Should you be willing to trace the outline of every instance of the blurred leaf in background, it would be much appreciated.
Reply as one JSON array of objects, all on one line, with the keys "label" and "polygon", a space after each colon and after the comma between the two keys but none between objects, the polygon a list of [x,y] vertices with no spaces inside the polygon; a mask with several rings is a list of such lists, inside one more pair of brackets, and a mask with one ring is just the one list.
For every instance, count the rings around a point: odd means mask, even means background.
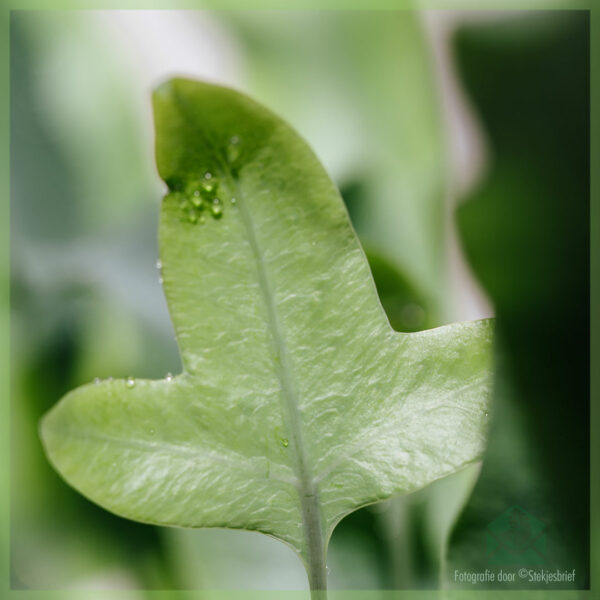
[{"label": "blurred leaf in background", "polygon": [[[131,371],[150,375],[179,367],[155,268],[158,199],[149,177],[151,167],[143,163],[142,139],[131,105],[124,100],[126,72],[118,70],[118,57],[107,52],[96,30],[76,13],[13,13],[11,33],[11,148],[12,350],[11,363],[12,391],[12,499],[12,586],[42,588],[96,585],[115,587],[170,587],[169,564],[155,529],[119,519],[91,504],[63,484],[51,470],[40,450],[35,421],[69,388],[99,376],[125,376]],[[94,57],[102,55],[101,68],[89,71]]]},{"label": "blurred leaf in background", "polygon": [[[485,550],[492,522],[516,505],[541,522],[546,542],[541,563],[546,569],[576,570],[576,581],[546,587],[588,587],[589,558],[589,15],[584,12],[535,14],[494,24],[464,27],[456,38],[457,61],[468,91],[479,110],[492,147],[493,161],[486,179],[459,209],[457,217],[466,251],[479,278],[493,300],[497,313],[497,380],[489,447],[477,486],[452,541],[448,579],[452,584],[454,570],[482,571],[494,560]],[[541,587],[524,580],[517,587]]]}]

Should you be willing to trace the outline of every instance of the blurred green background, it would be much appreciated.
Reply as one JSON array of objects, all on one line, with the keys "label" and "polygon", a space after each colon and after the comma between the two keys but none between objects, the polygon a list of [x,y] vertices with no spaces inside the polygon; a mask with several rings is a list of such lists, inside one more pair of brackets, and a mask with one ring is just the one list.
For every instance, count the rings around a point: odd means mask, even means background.
[{"label": "blurred green background", "polygon": [[219,589],[304,589],[307,581],[301,564],[287,547],[260,534],[235,531],[156,528],[123,520],[93,505],[64,484],[44,459],[37,433],[38,418],[67,391],[96,377],[160,377],[181,367],[156,268],[158,210],[164,189],[154,169],[149,92],[166,77],[177,74],[207,79],[244,90],[288,120],[310,142],[338,185],[369,259],[382,302],[396,330],[413,331],[453,321],[497,315],[496,380],[488,451],[482,466],[473,467],[406,497],[357,511],[343,521],[333,535],[328,562],[333,589],[425,589],[474,586],[454,581],[454,571],[485,570],[488,525],[517,504],[546,528],[545,568],[576,569],[576,583],[545,586],[586,588],[589,582],[589,18],[586,12],[521,13],[395,12],[336,12],[17,11],[11,14],[11,580],[14,589],[202,589],[202,599]]}]

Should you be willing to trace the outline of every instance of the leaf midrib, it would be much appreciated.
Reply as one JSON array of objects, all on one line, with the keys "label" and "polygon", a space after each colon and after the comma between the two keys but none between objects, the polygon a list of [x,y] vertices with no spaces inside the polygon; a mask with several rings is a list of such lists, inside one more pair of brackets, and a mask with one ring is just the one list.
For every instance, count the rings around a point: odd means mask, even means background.
[{"label": "leaf midrib", "polygon": [[[322,519],[318,485],[312,474],[305,450],[297,390],[294,382],[293,371],[283,329],[281,325],[263,253],[259,243],[253,219],[246,203],[247,198],[237,178],[233,174],[226,158],[209,137],[203,134],[201,128],[197,128],[202,141],[209,146],[214,158],[218,161],[223,175],[233,185],[238,208],[256,264],[259,283],[268,316],[268,327],[271,332],[275,354],[280,359],[274,361],[281,388],[283,401],[283,413],[287,414],[290,433],[290,448],[295,459],[294,470],[298,479],[297,489],[300,503],[305,536],[307,564],[311,588],[325,589],[326,583]],[[175,100],[180,108],[193,123],[195,113],[188,105],[185,98],[175,93]]]},{"label": "leaf midrib", "polygon": [[287,414],[291,440],[291,447],[295,460],[294,468],[298,481],[297,489],[300,503],[306,547],[304,551],[307,562],[307,569],[311,589],[326,589],[325,558],[325,549],[323,541],[322,516],[318,487],[313,476],[306,456],[298,398],[298,393],[295,383],[284,332],[280,320],[263,253],[259,244],[253,219],[247,206],[244,192],[236,179],[226,170],[235,188],[238,199],[239,210],[256,263],[260,288],[267,311],[269,328],[271,332],[276,357],[275,364],[281,387],[284,409]]},{"label": "leaf midrib", "polygon": [[298,391],[295,383],[285,335],[280,320],[271,283],[269,278],[263,253],[259,243],[253,219],[247,206],[246,199],[243,189],[227,170],[228,175],[236,190],[238,201],[239,212],[256,262],[259,285],[267,311],[268,325],[272,338],[275,354],[274,362],[276,367],[277,375],[280,382],[284,409],[288,417],[288,424],[290,432],[290,447],[295,459],[295,469],[298,480],[298,491],[305,520],[308,513],[313,513],[314,505],[310,511],[304,506],[307,502],[316,503],[318,510],[318,524],[319,538],[321,538],[321,522],[320,507],[318,503],[318,490],[306,454],[299,404]]}]

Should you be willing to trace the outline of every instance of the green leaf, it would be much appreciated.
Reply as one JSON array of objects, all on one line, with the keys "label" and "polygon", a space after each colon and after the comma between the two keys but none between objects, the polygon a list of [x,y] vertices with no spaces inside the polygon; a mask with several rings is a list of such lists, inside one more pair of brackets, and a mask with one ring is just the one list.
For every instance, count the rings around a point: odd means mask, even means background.
[{"label": "green leaf", "polygon": [[325,553],[332,530],[342,517],[361,506],[418,489],[481,458],[490,383],[490,321],[462,323],[411,334],[394,332],[381,308],[366,260],[335,187],[308,146],[290,127],[263,107],[233,90],[176,78],[154,92],[158,172],[171,188],[161,205],[160,238],[163,284],[181,353],[183,373],[167,380],[113,380],[90,384],[68,393],[44,419],[40,430],[49,459],[66,480],[93,501],[120,515],[143,522],[190,527],[225,527],[260,531],[288,543],[303,559],[313,589],[325,588]]}]

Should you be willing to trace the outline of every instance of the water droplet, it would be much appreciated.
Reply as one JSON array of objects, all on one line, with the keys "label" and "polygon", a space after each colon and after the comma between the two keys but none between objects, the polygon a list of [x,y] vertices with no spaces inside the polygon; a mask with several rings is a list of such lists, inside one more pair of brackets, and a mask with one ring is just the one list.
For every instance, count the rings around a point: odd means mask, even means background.
[{"label": "water droplet", "polygon": [[489,412],[486,411],[484,414],[484,417],[487,419],[489,416]]},{"label": "water droplet", "polygon": [[215,181],[208,180],[209,181],[206,180],[202,182],[202,189],[208,194],[210,194],[215,191],[217,185],[213,182]]},{"label": "water droplet", "polygon": [[100,383],[100,378],[96,377],[93,381],[95,385],[99,385]]},{"label": "water droplet", "polygon": [[426,315],[424,309],[419,305],[415,303],[408,303],[401,308],[400,317],[405,327],[409,329],[419,329],[424,324]]},{"label": "water droplet", "polygon": [[169,382],[172,381],[173,377],[173,375],[169,372],[168,372],[165,379]]},{"label": "water droplet", "polygon": [[235,135],[231,137],[230,142],[233,145],[235,145],[239,143],[239,137],[236,135]]},{"label": "water droplet", "polygon": [[133,388],[135,385],[135,379],[132,377],[128,377],[126,380],[126,387],[129,388]]},{"label": "water droplet", "polygon": [[282,446],[287,448],[289,445],[289,440],[285,438],[282,438],[281,441]]},{"label": "water droplet", "polygon": [[204,202],[198,191],[196,196],[196,193],[192,196],[191,201],[194,207],[199,208],[203,206]]},{"label": "water droplet", "polygon": [[211,211],[212,215],[216,218],[220,218],[221,217],[223,213],[223,209],[221,200],[217,198],[214,198],[212,202]]},{"label": "water droplet", "polygon": [[231,203],[232,205],[236,205],[237,203],[237,199],[234,197],[231,198]]},{"label": "water droplet", "polygon": [[326,566],[326,573],[329,574],[330,572],[330,567],[328,566]]},{"label": "water droplet", "polygon": [[158,269],[159,273],[159,284],[162,285],[163,283],[162,264],[162,262],[159,258],[156,263],[156,268]]},{"label": "water droplet", "polygon": [[211,173],[207,171],[204,175],[204,179],[208,180],[212,179],[212,173]]}]

